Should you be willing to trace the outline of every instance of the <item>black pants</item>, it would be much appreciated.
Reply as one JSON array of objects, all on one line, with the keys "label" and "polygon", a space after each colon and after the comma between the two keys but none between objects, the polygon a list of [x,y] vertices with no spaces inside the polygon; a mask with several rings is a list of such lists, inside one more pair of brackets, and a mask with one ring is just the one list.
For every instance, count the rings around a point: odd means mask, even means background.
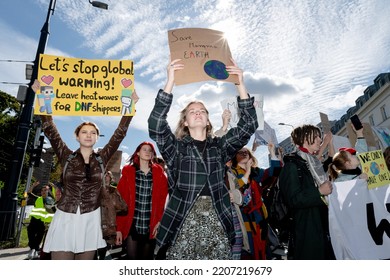
[{"label": "black pants", "polygon": [[127,259],[132,260],[153,260],[154,258],[153,253],[154,255],[154,250],[156,242],[155,239],[149,239],[149,233],[145,234],[138,234],[136,229],[133,223],[128,236],[125,241],[125,247],[127,255]]},{"label": "black pants", "polygon": [[29,241],[28,246],[32,249],[34,249],[38,251],[40,249],[40,245],[42,241],[45,231],[45,223],[40,220],[33,217],[31,217],[29,225],[27,228],[28,237]]}]

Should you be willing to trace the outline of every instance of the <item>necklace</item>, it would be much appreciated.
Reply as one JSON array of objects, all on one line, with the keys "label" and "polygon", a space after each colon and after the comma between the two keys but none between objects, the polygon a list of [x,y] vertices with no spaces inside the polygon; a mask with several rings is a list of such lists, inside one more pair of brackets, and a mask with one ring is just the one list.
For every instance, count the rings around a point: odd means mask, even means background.
[{"label": "necklace", "polygon": [[206,157],[205,156],[205,152],[207,144],[207,140],[202,141],[196,140],[194,140],[194,143],[196,147],[202,158]]}]

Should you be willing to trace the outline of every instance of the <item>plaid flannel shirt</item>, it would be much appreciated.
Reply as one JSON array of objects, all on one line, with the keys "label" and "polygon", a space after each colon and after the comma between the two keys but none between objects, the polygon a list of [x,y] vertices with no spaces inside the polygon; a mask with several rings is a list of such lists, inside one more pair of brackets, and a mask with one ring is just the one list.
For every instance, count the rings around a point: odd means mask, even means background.
[{"label": "plaid flannel shirt", "polygon": [[148,120],[150,138],[155,141],[168,167],[168,181],[170,196],[170,200],[164,213],[157,235],[157,249],[166,244],[174,244],[180,228],[203,187],[207,185],[210,189],[213,205],[218,215],[220,221],[231,242],[234,240],[234,231],[229,194],[224,178],[225,174],[225,164],[234,156],[235,152],[247,144],[258,125],[256,112],[253,104],[254,98],[245,99],[241,100],[238,96],[238,106],[241,112],[237,127],[231,129],[222,137],[206,138],[206,162],[197,150],[192,137],[187,136],[179,141],[172,132],[167,121],[167,115],[174,97],[160,89],[156,98],[154,107]]}]

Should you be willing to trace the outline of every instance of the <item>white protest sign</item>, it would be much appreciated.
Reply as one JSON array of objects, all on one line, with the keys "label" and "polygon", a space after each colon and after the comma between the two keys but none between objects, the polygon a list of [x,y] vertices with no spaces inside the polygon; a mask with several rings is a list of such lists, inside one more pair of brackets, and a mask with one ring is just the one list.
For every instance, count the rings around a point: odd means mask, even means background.
[{"label": "white protest sign", "polygon": [[[232,98],[228,98],[221,101],[222,110],[229,109],[231,113],[230,127],[236,127],[240,117],[238,111],[237,97],[230,97]],[[260,130],[264,129],[264,124],[263,103],[263,96],[259,94],[253,94],[250,96],[253,96],[255,100],[254,101],[254,106],[256,110],[257,117],[259,126],[258,129]]]},{"label": "white protest sign", "polygon": [[329,198],[329,228],[331,240],[335,255],[337,259],[371,260],[390,259],[390,185],[369,189],[365,180],[361,179],[334,183],[332,194],[328,196]]},{"label": "white protest sign", "polygon": [[257,130],[255,133],[255,142],[261,145],[266,145],[270,143],[270,142],[274,144],[276,147],[278,144],[278,142],[275,131],[268,123],[264,121],[264,129],[262,130]]},{"label": "white protest sign", "polygon": [[332,141],[334,148],[336,152],[340,149],[339,148],[345,147],[345,148],[349,147],[353,147],[350,142],[348,138],[346,137],[334,135],[332,137]]}]

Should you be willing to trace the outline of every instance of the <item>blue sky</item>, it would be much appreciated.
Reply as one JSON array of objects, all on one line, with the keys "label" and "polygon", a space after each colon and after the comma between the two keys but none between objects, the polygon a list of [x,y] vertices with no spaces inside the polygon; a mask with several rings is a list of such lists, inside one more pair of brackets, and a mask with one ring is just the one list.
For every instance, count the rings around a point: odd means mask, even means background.
[{"label": "blue sky", "polygon": [[[245,72],[245,82],[250,93],[262,94],[264,98],[264,118],[276,131],[279,142],[286,139],[292,127],[276,125],[281,122],[297,126],[304,123],[320,123],[319,112],[327,113],[331,120],[340,118],[348,108],[355,105],[355,101],[379,73],[390,71],[390,5],[386,0],[268,1],[241,1],[221,0],[175,1],[107,0],[108,10],[95,9],[85,0],[57,0],[55,12],[51,19],[50,34],[45,53],[70,57],[93,59],[130,59],[134,61],[135,73],[135,86],[141,99],[137,105],[137,113],[120,148],[127,158],[141,141],[149,141],[146,121],[152,108],[157,91],[165,84],[166,66],[169,61],[169,50],[166,31],[177,28],[198,27],[215,29],[225,32],[233,56],[238,64]],[[0,59],[25,60],[30,61],[34,59],[42,26],[46,18],[49,0],[3,0],[0,12]],[[169,121],[173,130],[177,122],[178,111],[192,98],[203,99],[210,112],[212,125],[217,128],[222,124],[221,117],[222,111],[220,100],[236,95],[235,87],[227,83],[204,82],[174,87],[174,103],[169,114]],[[55,121],[63,138],[73,150],[78,147],[73,135],[74,128],[84,120],[96,121],[105,136],[99,139],[97,147],[105,144],[119,121],[119,117],[55,117]],[[0,82],[26,83],[24,71],[25,63],[9,62],[0,62]],[[266,158],[267,149],[263,146],[256,153],[262,167],[268,165]],[[18,86],[0,83],[0,89],[16,96]]]}]

